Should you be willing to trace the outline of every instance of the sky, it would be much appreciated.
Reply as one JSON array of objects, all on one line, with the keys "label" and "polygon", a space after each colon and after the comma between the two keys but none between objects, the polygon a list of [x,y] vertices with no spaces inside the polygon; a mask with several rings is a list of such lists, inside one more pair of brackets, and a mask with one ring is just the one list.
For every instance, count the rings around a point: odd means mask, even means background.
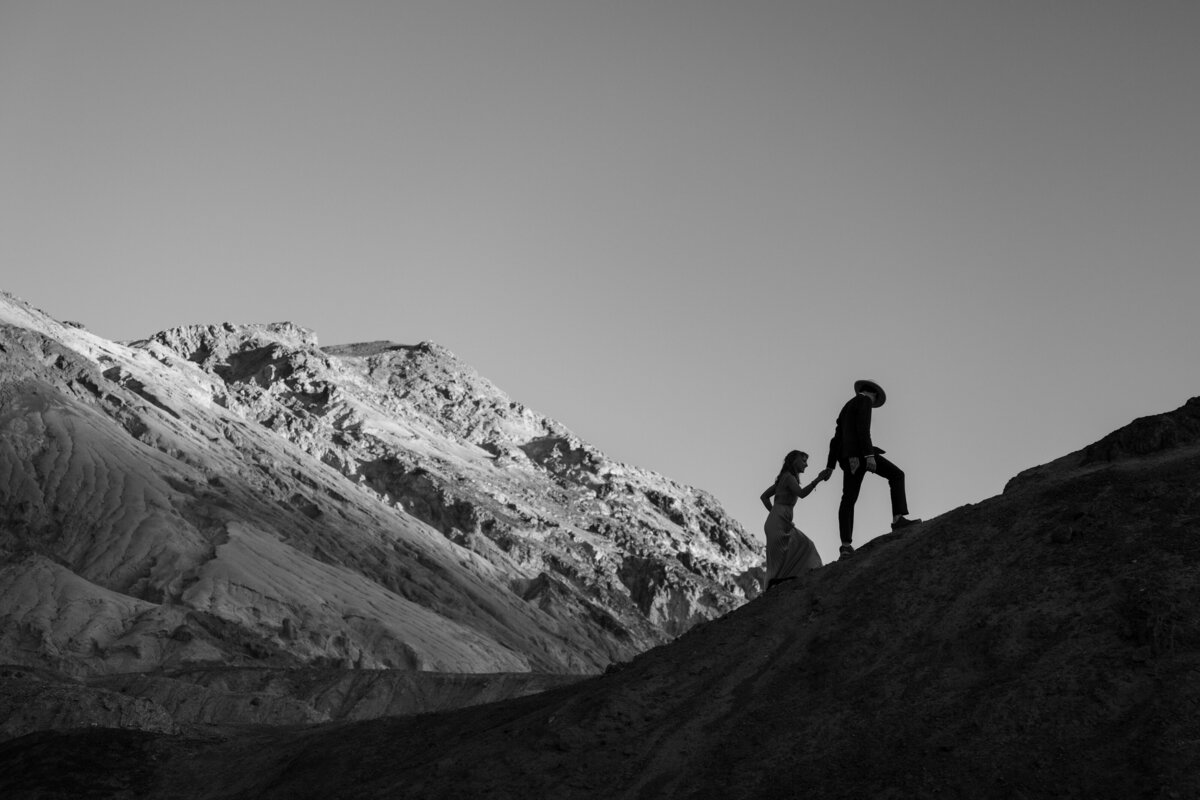
[{"label": "sky", "polygon": [[[1074,451],[1141,416],[1172,410],[1200,392],[1196,350],[1200,293],[1200,4],[1190,1],[968,0],[437,0],[408,2],[0,0],[0,288],[111,340],[137,339],[178,324],[289,321],[314,329],[325,345],[375,340],[440,342],[519,402],[558,420],[610,456],[711,492],[746,529],[761,538],[765,512],[757,501],[791,448],[812,453],[811,479],[822,464],[836,415],[859,377],[879,381],[889,398],[874,414],[873,438],[906,473],[911,514],[927,518],[998,494],[1015,473]],[[839,474],[798,505],[795,518],[827,561],[836,557]],[[888,532],[887,483],[870,477],[859,500],[856,545]]]}]

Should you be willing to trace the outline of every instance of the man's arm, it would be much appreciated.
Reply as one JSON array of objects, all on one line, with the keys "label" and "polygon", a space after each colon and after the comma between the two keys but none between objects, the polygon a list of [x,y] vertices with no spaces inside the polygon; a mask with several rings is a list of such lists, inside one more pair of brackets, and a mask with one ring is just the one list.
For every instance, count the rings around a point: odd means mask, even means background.
[{"label": "man's arm", "polygon": [[851,452],[858,457],[862,458],[874,455],[870,432],[872,412],[872,404],[870,399],[864,395],[857,395],[858,402],[854,412],[853,428],[854,432],[854,446]]}]

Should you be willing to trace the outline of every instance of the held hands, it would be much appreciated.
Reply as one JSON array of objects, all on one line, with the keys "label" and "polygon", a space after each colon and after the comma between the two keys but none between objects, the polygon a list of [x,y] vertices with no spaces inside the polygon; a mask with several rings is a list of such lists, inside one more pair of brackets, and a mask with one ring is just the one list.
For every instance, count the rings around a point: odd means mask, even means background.
[{"label": "held hands", "polygon": [[803,497],[815,489],[817,485],[821,482],[829,479],[832,473],[831,469],[825,469],[820,472],[808,486],[804,490],[804,492],[801,496]]}]

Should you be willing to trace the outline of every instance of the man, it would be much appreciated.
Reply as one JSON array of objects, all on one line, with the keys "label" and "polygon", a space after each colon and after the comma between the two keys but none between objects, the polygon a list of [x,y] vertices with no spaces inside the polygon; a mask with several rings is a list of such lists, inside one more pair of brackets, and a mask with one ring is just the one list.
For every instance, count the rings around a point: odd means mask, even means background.
[{"label": "man", "polygon": [[882,456],[885,451],[872,445],[870,430],[872,410],[883,405],[886,400],[886,393],[876,382],[864,379],[854,382],[855,396],[844,405],[837,419],[835,433],[830,443],[827,466],[830,471],[836,463],[843,470],[843,489],[838,515],[841,544],[840,553],[843,557],[851,555],[854,549],[851,543],[854,521],[854,508],[866,473],[873,472],[886,479],[889,484],[893,517],[892,530],[899,533],[905,528],[921,521],[905,518],[908,513],[903,470]]}]

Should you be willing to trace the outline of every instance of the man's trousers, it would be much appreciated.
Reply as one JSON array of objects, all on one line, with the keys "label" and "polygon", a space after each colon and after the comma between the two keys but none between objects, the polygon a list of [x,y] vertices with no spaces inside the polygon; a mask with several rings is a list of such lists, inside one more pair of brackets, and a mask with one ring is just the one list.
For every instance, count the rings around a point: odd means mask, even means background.
[{"label": "man's trousers", "polygon": [[[865,464],[865,459],[860,459],[859,469],[852,475],[847,466],[843,464],[843,485],[841,501],[838,513],[840,538],[843,544],[851,543],[854,524],[854,507],[857,501],[863,480],[868,473]],[[876,468],[875,474],[887,480],[889,484],[892,510],[893,516],[908,514],[905,486],[905,474],[900,468],[882,456],[875,455]]]}]

